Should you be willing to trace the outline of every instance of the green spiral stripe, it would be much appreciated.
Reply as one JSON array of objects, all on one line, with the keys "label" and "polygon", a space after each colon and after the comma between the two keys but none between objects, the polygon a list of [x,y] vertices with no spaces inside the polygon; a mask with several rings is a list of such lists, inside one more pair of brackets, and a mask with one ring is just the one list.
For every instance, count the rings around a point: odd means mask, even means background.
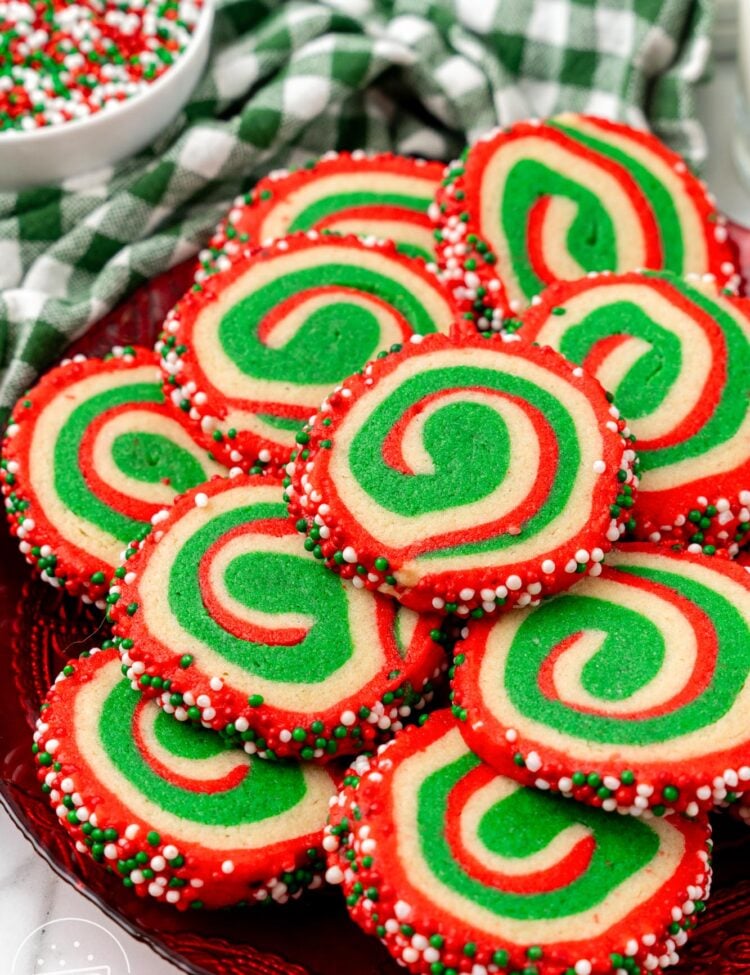
[{"label": "green spiral stripe", "polygon": [[[545,283],[533,271],[524,256],[527,252],[526,221],[517,219],[519,213],[527,213],[542,196],[564,196],[577,204],[578,212],[568,232],[565,247],[585,272],[611,270],[617,270],[617,230],[606,208],[606,204],[585,186],[534,160],[521,160],[510,171],[503,192],[500,222],[508,242],[515,275],[525,296],[530,299],[545,287]],[[670,193],[652,172],[633,157],[605,141],[586,135],[558,121],[547,121],[549,126],[563,133],[577,143],[619,164],[634,178],[650,204],[660,230],[664,267],[678,274],[682,274],[684,262],[684,247],[679,216]]]},{"label": "green spiral stripe", "polygon": [[[142,696],[125,681],[119,681],[104,701],[98,724],[98,732],[101,743],[113,765],[140,794],[166,811],[187,821],[213,826],[230,828],[279,816],[291,809],[303,799],[307,790],[303,774],[299,766],[293,764],[273,763],[247,759],[251,769],[239,785],[229,791],[210,793],[195,791],[177,786],[159,776],[144,759],[135,743],[132,730],[137,705]],[[157,739],[179,758],[205,759],[212,757],[231,747],[212,733],[175,720],[161,711],[155,717]]]},{"label": "green spiral stripe", "polygon": [[301,421],[297,419],[281,416],[277,416],[267,413],[258,413],[257,415],[260,420],[272,427],[279,430],[296,432],[300,430],[302,425]]},{"label": "green spiral stripe", "polygon": [[630,877],[647,868],[658,852],[660,844],[658,836],[645,822],[631,817],[619,817],[531,789],[519,789],[487,810],[478,825],[478,834],[482,843],[495,854],[520,860],[538,853],[570,826],[580,824],[590,830],[597,843],[587,870],[566,888],[538,894],[517,894],[490,887],[475,879],[455,860],[445,834],[458,824],[448,822],[448,798],[460,780],[481,764],[480,759],[469,753],[429,775],[420,786],[417,799],[417,818],[421,851],[432,874],[463,897],[501,917],[530,920],[572,916],[593,909]]},{"label": "green spiral stripe", "polygon": [[275,518],[286,519],[283,505],[266,503],[234,509],[212,518],[186,542],[171,568],[168,584],[168,599],[171,612],[185,630],[227,660],[251,674],[269,681],[312,684],[324,682],[353,656],[354,646],[349,620],[349,593],[339,579],[303,554],[297,556],[268,552],[247,552],[228,565],[224,581],[231,596],[246,606],[261,612],[274,614],[296,612],[315,616],[315,623],[300,644],[282,647],[251,642],[234,636],[208,615],[203,602],[198,572],[201,560],[210,547],[234,528],[260,519]]},{"label": "green spiral stripe", "polygon": [[[594,310],[579,323],[563,333],[559,351],[574,362],[582,363],[595,343],[608,335],[625,334],[637,336],[649,342],[653,348],[636,363],[613,393],[618,406],[631,422],[654,411],[680,377],[682,358],[679,338],[652,320],[634,303],[622,301],[609,303]],[[687,459],[699,457],[717,445],[726,442],[736,435],[748,411],[748,376],[750,372],[750,341],[730,313],[708,296],[678,281],[670,281],[673,287],[711,317],[721,327],[725,343],[724,362],[726,379],[720,400],[707,420],[693,436],[671,446],[639,452],[642,470],[650,470]]]},{"label": "green spiral stripe", "polygon": [[420,197],[404,194],[383,192],[359,191],[331,195],[320,199],[311,204],[296,215],[288,229],[289,233],[309,230],[328,217],[357,207],[370,206],[384,206],[397,207],[422,213],[426,213],[432,201],[430,197]]},{"label": "green spiral stripe", "polygon": [[638,305],[630,301],[616,301],[596,308],[577,324],[563,333],[560,343],[560,352],[572,361],[583,363],[595,345],[604,338],[626,334],[646,340],[652,347],[631,368],[612,392],[620,410],[631,422],[653,413],[661,404],[679,378],[682,368],[682,353],[680,340],[675,334],[649,317]]},{"label": "green spiral stripe", "polygon": [[151,484],[168,482],[176,493],[182,493],[204,481],[206,477],[204,470],[199,461],[182,447],[162,435],[149,432],[129,432],[116,437],[112,445],[112,458],[119,469],[127,476]]},{"label": "green spiral stripe", "polygon": [[406,256],[413,258],[418,258],[427,262],[433,261],[435,257],[433,253],[411,242],[400,241],[396,241],[396,247],[398,251]]},{"label": "green spiral stripe", "polygon": [[[91,491],[79,463],[81,444],[90,425],[107,410],[129,404],[163,403],[163,394],[159,384],[137,383],[132,385],[120,386],[92,396],[74,410],[61,429],[54,447],[53,464],[55,489],[61,500],[72,513],[125,543],[132,540],[143,526],[141,522],[112,508]],[[205,473],[193,455],[177,445],[151,435],[134,433],[127,438],[115,440],[115,463],[126,474],[143,481],[154,483],[168,478],[178,492],[201,483],[205,478]]]},{"label": "green spiral stripe", "polygon": [[656,624],[632,610],[603,599],[572,594],[560,596],[542,605],[526,617],[518,629],[508,652],[505,673],[499,676],[514,707],[525,716],[576,739],[620,746],[654,745],[711,726],[731,710],[750,673],[750,629],[739,611],[726,599],[703,584],[679,574],[658,569],[620,564],[617,571],[646,579],[663,588],[663,597],[669,599],[673,590],[697,606],[712,620],[718,644],[718,658],[712,679],[706,690],[677,712],[632,721],[622,717],[587,714],[544,696],[538,687],[538,675],[545,660],[563,640],[580,631],[601,630],[607,634],[599,652],[582,670],[583,687],[605,702],[624,700],[656,677],[665,660],[664,639]]},{"label": "green spiral stripe", "polygon": [[660,241],[664,258],[663,267],[679,275],[684,271],[684,247],[681,223],[675,202],[669,191],[655,175],[637,159],[607,141],[583,133],[558,121],[550,120],[548,124],[591,150],[616,162],[634,179],[650,203],[661,233]]},{"label": "green spiral stripe", "polygon": [[[503,418],[489,406],[474,402],[447,404],[426,421],[423,432],[425,447],[434,462],[434,474],[405,474],[383,463],[381,445],[400,418],[413,406],[432,394],[485,387],[525,400],[541,412],[556,432],[558,444],[565,444],[564,462],[558,465],[546,501],[538,511],[523,521],[520,536],[502,535],[420,554],[419,558],[438,558],[450,554],[469,554],[500,550],[541,532],[566,506],[574,489],[581,461],[575,421],[556,397],[530,381],[494,370],[469,365],[427,370],[406,380],[384,401],[377,405],[353,438],[349,458],[351,472],[363,490],[385,509],[409,517],[475,503],[494,491],[506,477],[513,476],[513,458],[509,458],[509,436]],[[488,455],[496,458],[492,466],[486,463]]]},{"label": "green spiral stripe", "polygon": [[[205,734],[198,730],[197,726],[189,722],[182,722],[173,718],[169,720],[166,712],[158,711],[156,716],[153,727],[155,737],[160,745],[178,758],[185,758],[200,761],[214,758],[228,750],[228,746],[225,739],[215,734]],[[198,731],[198,733],[185,733],[189,731]]]},{"label": "green spiral stripe", "polygon": [[[380,324],[370,311],[347,301],[344,294],[309,316],[304,325],[282,348],[274,349],[261,342],[251,323],[259,323],[282,302],[311,289],[328,286],[352,289],[373,295],[388,303],[405,318],[415,333],[424,334],[435,332],[437,327],[430,314],[408,287],[393,278],[366,268],[330,262],[286,274],[252,292],[226,312],[219,325],[219,341],[225,353],[245,375],[255,378],[307,385],[334,384],[357,370],[376,353],[382,344]],[[394,274],[399,269],[394,261]]]},{"label": "green spiral stripe", "polygon": [[529,159],[517,162],[508,173],[502,196],[500,218],[503,233],[508,242],[510,258],[514,273],[524,294],[529,299],[544,289],[547,283],[537,276],[527,259],[527,221],[519,218],[519,213],[528,214],[533,206],[544,196],[570,198],[578,207],[564,243],[566,249],[586,272],[609,270],[617,268],[617,231],[605,206],[592,190],[537,161]]}]

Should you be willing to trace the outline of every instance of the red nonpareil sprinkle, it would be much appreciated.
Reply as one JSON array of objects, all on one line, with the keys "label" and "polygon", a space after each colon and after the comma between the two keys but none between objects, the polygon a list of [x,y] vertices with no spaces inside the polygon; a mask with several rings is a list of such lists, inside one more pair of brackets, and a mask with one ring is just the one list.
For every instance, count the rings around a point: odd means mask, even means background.
[{"label": "red nonpareil sprinkle", "polygon": [[76,3],[65,0],[0,0],[0,132],[32,130],[89,116],[136,95],[165,72],[187,46],[199,18],[203,0],[82,0]]}]

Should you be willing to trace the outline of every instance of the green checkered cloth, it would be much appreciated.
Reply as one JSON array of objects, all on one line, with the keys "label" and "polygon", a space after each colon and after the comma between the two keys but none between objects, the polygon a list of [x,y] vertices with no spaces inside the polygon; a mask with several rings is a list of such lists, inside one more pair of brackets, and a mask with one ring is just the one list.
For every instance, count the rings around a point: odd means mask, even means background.
[{"label": "green checkered cloth", "polygon": [[710,0],[324,0],[292,2],[273,0],[224,0],[218,4],[209,68],[184,112],[148,151],[110,170],[71,180],[60,186],[0,195],[0,421],[24,389],[87,327],[138,285],[195,254],[233,198],[271,168],[296,166],[327,150],[362,147],[448,159],[486,129],[530,116],[545,116],[568,108],[650,126],[695,164],[705,153],[702,132],[694,117],[693,88],[705,71],[709,53]]}]

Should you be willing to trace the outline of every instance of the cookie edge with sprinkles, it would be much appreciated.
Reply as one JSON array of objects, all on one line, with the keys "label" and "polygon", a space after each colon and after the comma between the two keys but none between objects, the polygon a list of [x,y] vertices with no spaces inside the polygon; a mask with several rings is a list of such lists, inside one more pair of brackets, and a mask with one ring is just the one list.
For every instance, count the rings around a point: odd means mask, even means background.
[{"label": "cookie edge with sprinkles", "polygon": [[267,245],[268,240],[254,240],[249,231],[237,231],[243,224],[243,219],[252,213],[256,226],[276,204],[263,196],[282,183],[282,192],[287,190],[286,182],[305,185],[309,176],[332,176],[341,171],[348,172],[347,165],[353,165],[353,171],[366,171],[386,163],[388,172],[397,173],[408,166],[413,166],[416,175],[426,168],[428,178],[433,176],[436,184],[441,181],[445,166],[443,162],[408,156],[402,156],[392,152],[370,153],[360,149],[349,152],[329,152],[305,165],[292,169],[276,169],[261,179],[249,190],[235,198],[229,211],[217,227],[205,248],[199,253],[195,279],[200,284],[214,274],[226,270],[250,248]]},{"label": "cookie edge with sprinkles", "polygon": [[[480,232],[476,219],[465,207],[465,166],[473,146],[468,146],[460,157],[447,165],[445,175],[430,212],[436,229],[437,251],[441,276],[452,289],[461,305],[461,319],[467,328],[472,324],[479,330],[503,331],[524,310],[507,299],[501,275],[496,270],[496,256]],[[705,184],[691,173],[682,157],[653,135],[621,123],[582,113],[568,113],[578,118],[598,124],[648,144],[680,177],[686,194],[693,202],[706,230],[706,243],[711,265],[702,272],[736,293],[739,283],[735,254],[728,240],[725,217],[716,210],[716,202]],[[480,136],[480,143],[499,141],[505,136],[519,132],[531,134],[545,128],[546,120],[528,119],[506,126],[497,127]],[[560,114],[551,117],[549,122],[566,116]],[[695,268],[682,273],[696,272]]]},{"label": "cookie edge with sprinkles", "polygon": [[[507,335],[464,335],[413,336],[409,342],[381,354],[360,372],[350,377],[334,389],[297,438],[299,448],[292,456],[283,482],[289,514],[299,532],[313,540],[312,555],[356,586],[379,590],[397,598],[406,606],[420,612],[456,613],[464,618],[470,614],[477,618],[498,608],[509,609],[516,605],[535,605],[539,597],[569,587],[569,576],[583,573],[598,574],[597,566],[614,543],[620,539],[631,519],[629,512],[638,481],[638,460],[627,425],[614,406],[609,406],[606,435],[619,434],[622,448],[620,464],[614,477],[606,527],[587,551],[580,548],[563,568],[553,565],[550,572],[545,572],[546,560],[541,561],[537,575],[524,579],[509,570],[510,585],[500,586],[492,577],[498,570],[470,570],[475,575],[484,574],[487,588],[478,582],[455,593],[457,599],[453,602],[450,591],[420,583],[415,587],[399,587],[395,574],[398,570],[379,551],[358,551],[330,520],[330,508],[319,487],[309,479],[317,457],[323,451],[331,450],[335,439],[335,418],[345,416],[358,399],[377,383],[378,378],[406,358],[418,355],[424,341],[440,349],[469,346],[483,348],[487,342],[500,343],[534,359],[538,365],[555,363],[560,377],[566,368],[575,380],[585,382],[589,392],[599,391],[604,404],[605,392],[596,380],[552,350],[533,347]],[[493,589],[492,601],[489,594],[490,581]],[[323,538],[320,528],[328,530]],[[315,511],[307,503],[311,498]]]},{"label": "cookie edge with sprinkles", "polygon": [[[148,557],[149,546],[157,544],[171,523],[179,520],[194,507],[206,507],[212,495],[237,487],[279,485],[279,506],[283,509],[280,483],[263,476],[237,475],[229,481],[215,480],[184,493],[172,508],[157,515],[151,532],[132,544],[107,596],[107,617],[113,625],[114,641],[120,652],[126,675],[135,689],[155,700],[162,709],[177,719],[215,730],[247,753],[267,760],[292,758],[324,764],[342,755],[346,756],[368,748],[399,731],[408,719],[418,714],[430,702],[448,667],[439,617],[419,620],[424,629],[435,623],[425,636],[424,648],[405,676],[383,679],[384,690],[379,698],[362,703],[356,711],[345,707],[335,723],[313,718],[287,726],[280,722],[280,715],[289,713],[267,704],[261,694],[252,694],[241,707],[239,691],[227,687],[221,678],[201,674],[204,685],[199,691],[179,679],[193,666],[193,656],[175,651],[170,661],[155,659],[131,637],[131,622],[138,614],[139,604],[129,598],[139,558]],[[307,557],[301,548],[300,558]]]},{"label": "cookie edge with sprinkles", "polygon": [[[706,835],[705,846],[696,853],[702,867],[678,904],[664,906],[664,933],[652,934],[647,943],[623,935],[622,950],[605,958],[560,959],[550,946],[540,951],[538,946],[487,945],[477,940],[467,943],[465,931],[450,928],[442,919],[432,930],[419,928],[424,919],[413,920],[411,906],[399,897],[399,891],[379,875],[376,864],[378,841],[357,801],[360,788],[379,789],[384,774],[389,775],[394,763],[394,749],[398,748],[401,759],[412,740],[415,751],[421,745],[420,728],[410,727],[395,741],[381,746],[374,757],[361,756],[354,761],[340,786],[338,797],[332,799],[323,845],[328,855],[327,883],[342,885],[351,917],[369,934],[377,936],[395,959],[414,975],[432,975],[441,964],[440,971],[451,969],[459,975],[476,975],[476,964],[502,975],[533,971],[534,975],[607,975],[624,970],[628,972],[649,957],[665,957],[667,964],[650,967],[666,967],[679,961],[676,949],[685,944],[698,916],[704,909],[711,883],[709,820],[702,820]],[[439,731],[441,724],[452,723],[449,712],[443,711],[427,716],[423,722]],[[685,828],[696,828],[686,820]]]},{"label": "cookie edge with sprinkles", "polygon": [[[27,455],[40,403],[43,408],[49,398],[57,396],[66,386],[103,370],[124,370],[150,365],[154,366],[154,386],[159,386],[159,361],[151,349],[138,346],[115,346],[107,356],[93,357],[78,355],[62,361],[42,376],[38,381],[16,404],[5,431],[0,464],[0,489],[3,495],[11,534],[17,538],[24,559],[44,581],[102,609],[110,581],[111,568],[63,539],[53,548],[46,539],[44,528],[37,524],[40,514],[34,515],[34,504],[30,497],[19,455]],[[190,430],[182,419],[176,418],[190,435]],[[85,570],[81,571],[81,563],[87,563]]]},{"label": "cookie edge with sprinkles", "polygon": [[[662,492],[653,492],[653,501],[648,500],[652,492],[648,491],[646,474],[633,512],[635,521],[634,538],[664,545],[684,547],[689,553],[718,554],[734,557],[742,546],[750,544],[750,474],[746,484],[738,485],[736,491],[707,491],[700,480]],[[568,300],[582,294],[602,280],[615,288],[621,283],[626,286],[657,281],[679,290],[680,283],[694,289],[709,300],[724,299],[747,320],[750,334],[750,300],[727,294],[713,281],[706,281],[702,276],[690,273],[680,276],[668,271],[639,270],[620,273],[608,272],[592,273],[581,279],[556,282],[548,287],[519,316],[518,334],[524,341],[529,330],[531,341],[535,341],[537,332],[555,311]],[[683,492],[689,496],[691,488],[695,492],[686,505],[673,504],[665,509],[663,494],[676,497]],[[720,474],[724,482],[732,475],[731,471]],[[750,466],[750,452],[746,466]],[[690,302],[690,295],[683,295]]]},{"label": "cookie edge with sprinkles", "polygon": [[267,471],[275,474],[283,471],[289,456],[289,449],[270,449],[269,444],[248,431],[224,430],[223,423],[225,408],[220,402],[212,403],[212,396],[198,387],[202,377],[196,375],[195,353],[179,340],[182,321],[194,321],[206,304],[218,300],[222,289],[255,263],[283,254],[301,251],[318,244],[371,250],[407,267],[422,277],[442,295],[448,307],[457,313],[458,306],[450,289],[434,269],[423,261],[401,253],[392,241],[358,237],[354,235],[326,235],[313,230],[297,232],[248,249],[224,271],[211,275],[203,282],[196,282],[166,316],[163,328],[156,342],[155,351],[160,360],[164,381],[165,396],[174,408],[185,413],[192,421],[194,439],[208,450],[212,450],[219,460],[233,471],[255,474]]},{"label": "cookie edge with sprinkles", "polygon": [[[558,793],[566,798],[602,809],[606,812],[648,817],[680,813],[692,819],[723,805],[734,803],[743,793],[750,797],[750,745],[746,745],[747,763],[731,768],[720,762],[722,769],[707,773],[700,773],[701,757],[694,759],[695,773],[691,779],[662,767],[660,762],[650,761],[648,773],[640,772],[634,762],[631,768],[621,769],[622,760],[615,761],[617,768],[594,767],[583,768],[565,760],[565,749],[553,748],[554,758],[547,755],[547,750],[536,741],[528,741],[515,729],[500,721],[497,715],[492,715],[492,724],[498,726],[498,734],[489,740],[481,731],[487,717],[482,703],[466,696],[462,680],[456,681],[456,674],[462,675],[467,664],[472,665],[477,657],[472,652],[472,628],[465,627],[455,647],[456,651],[451,669],[451,707],[467,746],[500,773],[527,786]],[[728,559],[713,560],[700,554],[676,553],[652,543],[637,541],[618,546],[619,553],[652,554],[677,561],[688,560],[734,577],[747,589],[750,602],[750,581],[745,578],[742,570]]]},{"label": "cookie edge with sprinkles", "polygon": [[[89,673],[117,659],[117,651],[106,644],[69,661],[54,682],[43,703],[36,727],[32,749],[37,767],[37,777],[59,821],[80,854],[87,856],[122,878],[123,885],[139,895],[165,901],[180,910],[203,908],[205,897],[212,907],[228,907],[252,901],[259,903],[284,903],[322,885],[323,862],[321,848],[294,854],[276,876],[245,881],[229,859],[222,864],[222,876],[205,877],[199,867],[196,871],[174,843],[167,842],[141,818],[131,823],[100,823],[95,812],[99,800],[95,784],[65,759],[65,742],[49,737],[49,719],[61,697],[69,691],[64,682],[89,680]],[[283,882],[282,875],[299,871],[304,874],[303,882],[291,886]],[[229,898],[217,896],[223,882],[233,891]],[[156,884],[154,874],[169,878],[166,886]],[[234,896],[239,886],[247,896]],[[208,880],[212,881],[208,897],[205,889]],[[185,897],[184,892],[195,893],[194,897]]]}]

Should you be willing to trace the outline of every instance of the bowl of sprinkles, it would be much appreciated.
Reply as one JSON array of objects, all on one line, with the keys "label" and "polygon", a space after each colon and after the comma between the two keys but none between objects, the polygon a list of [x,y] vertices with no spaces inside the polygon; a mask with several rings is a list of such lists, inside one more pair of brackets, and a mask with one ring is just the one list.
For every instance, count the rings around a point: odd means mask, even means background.
[{"label": "bowl of sprinkles", "polygon": [[213,16],[213,0],[0,0],[0,190],[14,190],[61,180],[109,166],[147,146],[180,112],[201,75],[208,54]]}]

